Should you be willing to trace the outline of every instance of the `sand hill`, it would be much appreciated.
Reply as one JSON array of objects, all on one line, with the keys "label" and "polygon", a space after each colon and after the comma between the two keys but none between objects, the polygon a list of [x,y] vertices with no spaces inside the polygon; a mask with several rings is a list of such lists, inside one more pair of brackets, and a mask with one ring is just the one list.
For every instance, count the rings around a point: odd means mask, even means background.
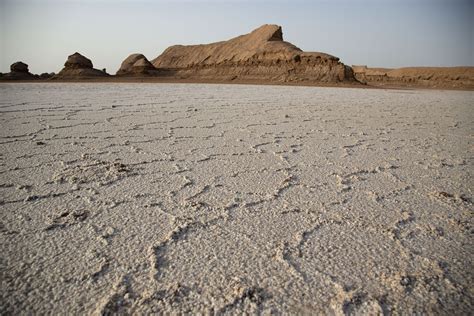
[{"label": "sand hill", "polygon": [[354,81],[352,69],[340,62],[338,58],[327,54],[315,52],[304,52],[292,44],[284,41],[281,27],[276,25],[264,25],[250,33],[226,41],[203,45],[196,45],[186,46],[178,45],[170,47],[151,62],[157,69],[169,69],[173,77],[192,79],[225,80],[259,80],[285,82],[296,81],[331,82]]},{"label": "sand hill", "polygon": [[77,79],[95,77],[105,77],[109,75],[105,72],[94,68],[91,60],[77,52],[67,57],[69,58],[65,61],[64,67],[58,74],[53,77],[53,79]]}]

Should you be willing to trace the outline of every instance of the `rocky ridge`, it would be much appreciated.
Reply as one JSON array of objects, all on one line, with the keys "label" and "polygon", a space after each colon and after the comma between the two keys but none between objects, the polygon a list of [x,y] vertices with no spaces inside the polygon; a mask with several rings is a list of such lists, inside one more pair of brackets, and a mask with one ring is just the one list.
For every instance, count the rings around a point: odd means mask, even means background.
[{"label": "rocky ridge", "polygon": [[111,80],[145,80],[169,82],[181,81],[188,82],[225,82],[312,85],[327,84],[331,85],[346,84],[358,86],[392,87],[454,89],[474,89],[474,67],[409,67],[396,69],[382,68],[370,68],[364,65],[350,67],[341,62],[338,57],[319,52],[305,52],[291,43],[284,41],[282,28],[277,25],[266,24],[249,33],[224,41],[199,45],[175,45],[168,48],[159,56],[150,61],[143,54],[135,53],[127,57],[122,63],[115,76],[111,76],[104,70],[95,69],[91,60],[76,52],[68,57],[63,69],[58,74],[48,73],[33,76],[25,63],[17,62],[11,65],[11,72],[0,75],[0,80],[32,80],[37,79],[74,80],[78,79]]},{"label": "rocky ridge", "polygon": [[283,40],[283,33],[281,26],[265,24],[248,34],[239,36],[229,40],[210,44],[185,46],[181,45],[171,46],[151,62],[157,69],[168,69],[173,77],[186,79],[223,80],[262,80],[274,82],[290,82],[294,81],[321,82],[334,83],[348,81],[355,81],[351,68],[340,62],[338,58],[325,53],[313,52],[304,52],[294,45]]},{"label": "rocky ridge", "polygon": [[455,88],[465,88],[474,89],[474,67],[407,67],[395,69],[385,68],[370,68],[364,65],[353,65],[352,67],[356,79],[365,84],[376,86],[386,86],[390,85],[401,86],[406,86],[427,87],[434,88],[438,87]]}]

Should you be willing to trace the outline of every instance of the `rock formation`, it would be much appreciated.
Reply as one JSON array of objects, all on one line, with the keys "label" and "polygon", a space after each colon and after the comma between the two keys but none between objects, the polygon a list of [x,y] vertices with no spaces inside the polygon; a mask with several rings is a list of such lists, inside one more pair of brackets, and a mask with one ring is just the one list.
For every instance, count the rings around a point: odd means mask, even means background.
[{"label": "rock formation", "polygon": [[3,76],[1,76],[1,79],[6,80],[33,80],[38,78],[39,77],[34,75],[29,72],[28,65],[20,61],[13,63],[10,67],[10,73],[3,74]]},{"label": "rock formation", "polygon": [[103,77],[108,76],[108,74],[100,70],[94,68],[91,60],[76,52],[72,55],[68,56],[68,58],[64,65],[64,67],[58,74],[53,77],[53,79],[76,79],[92,77]]},{"label": "rock formation", "polygon": [[116,74],[120,76],[125,76],[129,75],[133,76],[144,75],[150,75],[157,74],[157,70],[148,60],[144,55],[140,54],[132,54],[125,59],[122,63],[120,68]]},{"label": "rock formation", "polygon": [[300,81],[333,83],[355,80],[351,68],[340,62],[338,58],[327,54],[315,52],[305,52],[290,43],[284,41],[281,27],[276,25],[264,25],[250,33],[226,41],[203,45],[184,46],[180,45],[172,46],[151,62],[157,69],[168,70],[171,76],[179,78],[211,80],[248,80],[280,82]]},{"label": "rock formation", "polygon": [[55,73],[53,72],[49,73],[44,73],[40,74],[39,78],[42,79],[49,79],[55,76]]},{"label": "rock formation", "polygon": [[67,68],[75,69],[84,68],[93,68],[93,65],[91,60],[76,52],[72,55],[68,56],[68,58],[65,64],[66,69]]},{"label": "rock formation", "polygon": [[356,66],[352,66],[356,80],[370,85],[389,86],[402,86],[452,88],[474,88],[474,67],[410,67],[394,69],[384,68],[370,68],[366,66]]},{"label": "rock formation", "polygon": [[28,65],[20,61],[19,62],[13,63],[10,67],[11,72],[29,73]]}]

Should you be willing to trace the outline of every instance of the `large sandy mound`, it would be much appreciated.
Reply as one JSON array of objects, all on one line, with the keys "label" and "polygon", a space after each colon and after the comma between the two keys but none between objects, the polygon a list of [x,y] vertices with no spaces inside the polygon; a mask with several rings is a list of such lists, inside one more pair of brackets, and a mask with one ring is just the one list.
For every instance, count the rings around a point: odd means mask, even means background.
[{"label": "large sandy mound", "polygon": [[377,84],[384,85],[389,84],[433,87],[474,88],[474,67],[408,67],[395,69],[381,68],[369,68],[366,66],[352,66],[356,79],[369,84]]},{"label": "large sandy mound", "polygon": [[56,75],[52,78],[59,79],[78,79],[92,77],[101,77],[108,76],[107,72],[93,68],[93,64],[91,60],[77,52],[67,57],[68,58],[64,65],[64,68]]},{"label": "large sandy mound", "polygon": [[151,61],[156,68],[172,69],[174,76],[182,78],[214,79],[235,80],[233,79],[250,80],[289,81],[306,81],[339,82],[354,79],[351,68],[339,62],[339,58],[324,53],[312,52],[304,52],[292,44],[284,41],[281,27],[276,25],[264,25],[250,33],[226,41],[203,45],[196,45],[186,46],[178,45],[169,47],[158,57]]},{"label": "large sandy mound", "polygon": [[127,57],[122,63],[120,68],[116,74],[119,75],[145,75],[152,74],[156,72],[156,68],[150,63],[146,57],[142,54],[135,53]]}]

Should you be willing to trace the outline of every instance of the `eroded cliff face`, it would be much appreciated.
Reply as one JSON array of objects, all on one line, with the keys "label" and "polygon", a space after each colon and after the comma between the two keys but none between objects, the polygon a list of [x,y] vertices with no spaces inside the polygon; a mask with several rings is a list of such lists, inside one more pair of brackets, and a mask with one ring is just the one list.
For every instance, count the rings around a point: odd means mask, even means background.
[{"label": "eroded cliff face", "polygon": [[340,62],[338,58],[327,54],[315,52],[304,52],[292,44],[284,41],[281,27],[276,25],[264,25],[250,33],[226,41],[203,45],[196,45],[186,46],[178,45],[170,47],[151,62],[158,69],[168,70],[168,75],[179,78],[188,79],[221,80],[259,80],[285,82],[297,81],[322,82],[333,83],[355,80],[352,69]]}]

